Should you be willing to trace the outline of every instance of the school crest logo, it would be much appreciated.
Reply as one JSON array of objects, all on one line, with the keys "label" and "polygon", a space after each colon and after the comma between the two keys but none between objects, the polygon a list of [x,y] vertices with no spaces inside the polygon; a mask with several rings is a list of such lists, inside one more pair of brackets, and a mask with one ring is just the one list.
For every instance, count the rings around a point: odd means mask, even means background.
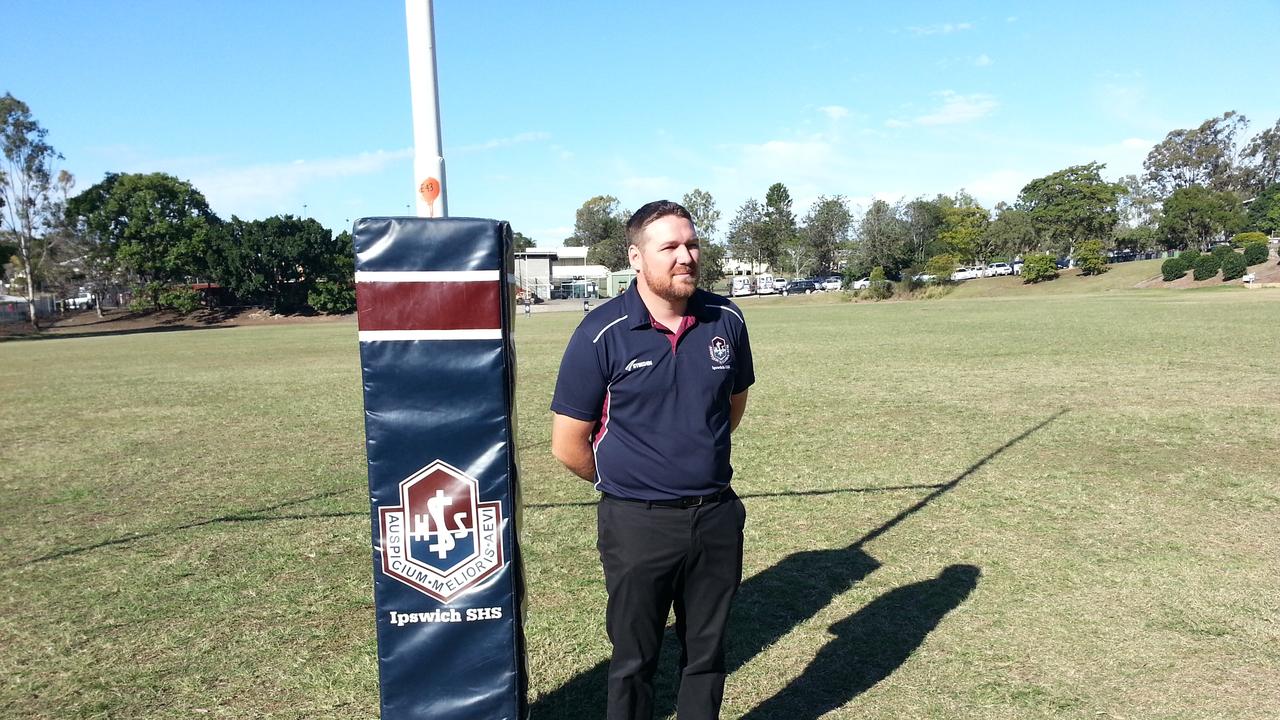
[{"label": "school crest logo", "polygon": [[460,470],[440,460],[436,460],[399,483],[400,505],[379,508],[382,568],[384,573],[444,603],[476,585],[503,566],[501,502],[479,502],[477,481]]},{"label": "school crest logo", "polygon": [[714,337],[709,346],[710,356],[714,363],[721,365],[725,364],[730,360],[731,352],[730,347],[726,340],[718,336]]}]

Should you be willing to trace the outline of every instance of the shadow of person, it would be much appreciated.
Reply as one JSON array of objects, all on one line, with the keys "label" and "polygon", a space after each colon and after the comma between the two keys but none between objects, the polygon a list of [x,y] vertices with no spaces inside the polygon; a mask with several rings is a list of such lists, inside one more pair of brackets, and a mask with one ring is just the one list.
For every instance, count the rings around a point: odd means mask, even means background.
[{"label": "shadow of person", "polygon": [[888,592],[830,629],[836,637],[824,646],[800,675],[780,692],[745,715],[744,720],[814,720],[846,704],[890,675],[905,662],[943,618],[963,602],[977,585],[981,570],[971,565],[953,565],[943,570],[936,578],[907,585]]}]

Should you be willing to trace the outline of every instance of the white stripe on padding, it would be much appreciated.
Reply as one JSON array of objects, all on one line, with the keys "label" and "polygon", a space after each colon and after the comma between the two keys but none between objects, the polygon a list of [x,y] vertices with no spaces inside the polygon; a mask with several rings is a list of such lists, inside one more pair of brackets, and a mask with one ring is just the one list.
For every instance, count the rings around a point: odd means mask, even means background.
[{"label": "white stripe on padding", "polygon": [[501,272],[497,270],[479,270],[477,271],[388,271],[384,272],[360,271],[355,272],[355,279],[356,283],[367,282],[473,282],[496,281],[501,280]]},{"label": "white stripe on padding", "polygon": [[451,341],[456,340],[499,340],[503,337],[501,329],[458,329],[454,330],[367,330],[358,332],[359,342],[400,341],[433,340]]}]

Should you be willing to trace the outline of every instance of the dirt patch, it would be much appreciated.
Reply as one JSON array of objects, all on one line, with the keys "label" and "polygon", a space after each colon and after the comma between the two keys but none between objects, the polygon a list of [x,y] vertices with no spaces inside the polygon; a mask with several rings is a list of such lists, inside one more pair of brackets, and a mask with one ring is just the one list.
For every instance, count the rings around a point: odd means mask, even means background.
[{"label": "dirt patch", "polygon": [[124,334],[228,327],[309,323],[331,323],[351,319],[353,315],[337,316],[313,314],[307,315],[277,315],[261,308],[203,310],[187,315],[164,311],[132,312],[122,309],[104,310],[102,318],[93,310],[68,312],[53,319],[46,319],[41,330],[35,333],[24,323],[6,324],[0,325],[0,339]]},{"label": "dirt patch", "polygon": [[[1135,287],[1142,288],[1167,288],[1178,289],[1212,287],[1227,285],[1245,285],[1242,279],[1238,279],[1223,283],[1221,270],[1213,277],[1199,281],[1194,280],[1192,274],[1189,270],[1185,276],[1173,281],[1165,282],[1160,275],[1140,283]],[[1259,285],[1271,283],[1280,283],[1280,267],[1277,263],[1277,254],[1273,251],[1265,262],[1247,269],[1246,274],[1251,273],[1255,275],[1254,284]]]}]

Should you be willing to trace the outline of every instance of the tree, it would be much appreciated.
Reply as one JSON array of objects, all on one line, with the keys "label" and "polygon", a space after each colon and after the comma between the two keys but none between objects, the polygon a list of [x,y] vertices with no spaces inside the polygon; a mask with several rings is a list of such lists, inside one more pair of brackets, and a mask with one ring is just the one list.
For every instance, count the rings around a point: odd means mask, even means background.
[{"label": "tree", "polygon": [[773,183],[766,192],[764,211],[764,230],[757,242],[760,261],[771,266],[777,263],[785,244],[793,241],[798,234],[795,217],[792,211],[792,199],[785,185],[781,183]]},{"label": "tree", "polygon": [[590,198],[576,211],[574,233],[570,238],[565,240],[565,246],[584,246],[588,248],[587,262],[602,265],[611,270],[621,270],[629,265],[626,250],[625,224],[629,213],[621,209],[617,198],[606,195]]},{"label": "tree", "polygon": [[63,158],[46,140],[47,132],[32,117],[28,106],[7,92],[0,100],[0,142],[3,146],[4,164],[0,172],[0,208],[4,213],[0,220],[0,234],[17,249],[16,255],[24,280],[25,295],[28,301],[29,319],[33,328],[39,328],[36,312],[35,293],[44,265],[52,249],[51,225],[61,221],[61,212],[56,206],[53,163]]},{"label": "tree", "polygon": [[1253,199],[1249,205],[1247,217],[1247,228],[1270,235],[1280,235],[1280,181],[1269,186]]},{"label": "tree", "polygon": [[766,262],[761,248],[764,243],[762,237],[767,233],[764,208],[754,199],[748,199],[739,209],[729,226],[727,237],[729,251],[735,259],[752,263]]},{"label": "tree", "polygon": [[693,223],[700,242],[699,277],[699,286],[705,289],[712,289],[724,275],[725,245],[716,241],[717,226],[722,213],[717,209],[713,196],[708,192],[696,188],[683,196],[681,203],[693,218]]},{"label": "tree", "polygon": [[1274,126],[1263,131],[1253,138],[1243,151],[1243,158],[1247,158],[1245,187],[1252,193],[1260,192],[1266,187],[1280,182],[1280,119]]},{"label": "tree", "polygon": [[1028,212],[999,202],[995,208],[997,215],[987,227],[982,237],[981,246],[993,252],[1007,255],[1011,257],[1023,255],[1030,252],[1036,248],[1037,238],[1034,225]]},{"label": "tree", "polygon": [[253,221],[244,221],[236,217],[215,231],[209,255],[209,267],[213,277],[243,300],[269,306],[274,312],[296,312],[307,304],[309,294],[322,282],[350,283],[354,273],[350,234],[344,233],[336,237],[316,220],[284,215]]},{"label": "tree", "polygon": [[878,266],[892,278],[900,278],[902,269],[909,263],[909,229],[906,223],[899,218],[894,207],[882,200],[874,200],[859,223],[852,275],[862,277]]},{"label": "tree", "polygon": [[159,293],[164,286],[188,281],[206,272],[213,231],[220,221],[211,211],[203,195],[189,183],[163,173],[145,174],[111,174],[70,201],[68,214],[80,228],[96,237],[122,270],[135,276],[142,284],[142,296],[158,308]]},{"label": "tree", "polygon": [[953,204],[949,198],[940,195],[933,200],[918,198],[908,203],[899,213],[907,225],[908,247],[911,264],[916,266],[942,251],[937,237],[943,226],[944,198],[946,206]]},{"label": "tree", "polygon": [[1070,254],[1076,243],[1088,240],[1107,240],[1119,219],[1118,208],[1119,197],[1125,190],[1123,185],[1104,181],[1099,173],[1106,166],[1097,162],[1085,165],[1073,166],[1032,181],[1022,188],[1018,201],[1018,207],[1027,212],[1038,234],[1046,244],[1060,254]]},{"label": "tree", "polygon": [[513,235],[513,252],[524,252],[535,245],[534,241],[530,238],[517,231]]},{"label": "tree", "polygon": [[1108,270],[1106,254],[1104,254],[1102,242],[1096,239],[1090,239],[1077,244],[1073,257],[1076,265],[1083,275],[1100,275]]},{"label": "tree", "polygon": [[1226,233],[1233,232],[1244,224],[1240,203],[1233,193],[1219,192],[1198,186],[1177,189],[1164,204],[1160,230],[1165,244],[1171,248],[1181,248],[1192,247],[1204,250]]},{"label": "tree", "polygon": [[1236,136],[1248,127],[1247,117],[1229,110],[1220,117],[1207,120],[1195,129],[1178,129],[1167,134],[1165,139],[1151,150],[1144,162],[1144,179],[1161,197],[1167,197],[1179,189],[1199,185],[1219,192],[1240,190],[1243,178],[1239,164]]},{"label": "tree", "polygon": [[966,262],[985,259],[978,256],[979,249],[984,246],[980,241],[990,221],[988,211],[962,190],[957,196],[953,204],[943,208],[943,224],[938,236],[940,242],[947,252]]},{"label": "tree", "polygon": [[[792,242],[792,248],[798,251],[794,255],[809,255],[818,274],[830,274],[836,270],[838,251],[849,244],[853,220],[844,196],[827,197],[819,196],[806,215],[802,231],[798,236],[803,242]],[[800,274],[797,268],[796,277]]]}]

